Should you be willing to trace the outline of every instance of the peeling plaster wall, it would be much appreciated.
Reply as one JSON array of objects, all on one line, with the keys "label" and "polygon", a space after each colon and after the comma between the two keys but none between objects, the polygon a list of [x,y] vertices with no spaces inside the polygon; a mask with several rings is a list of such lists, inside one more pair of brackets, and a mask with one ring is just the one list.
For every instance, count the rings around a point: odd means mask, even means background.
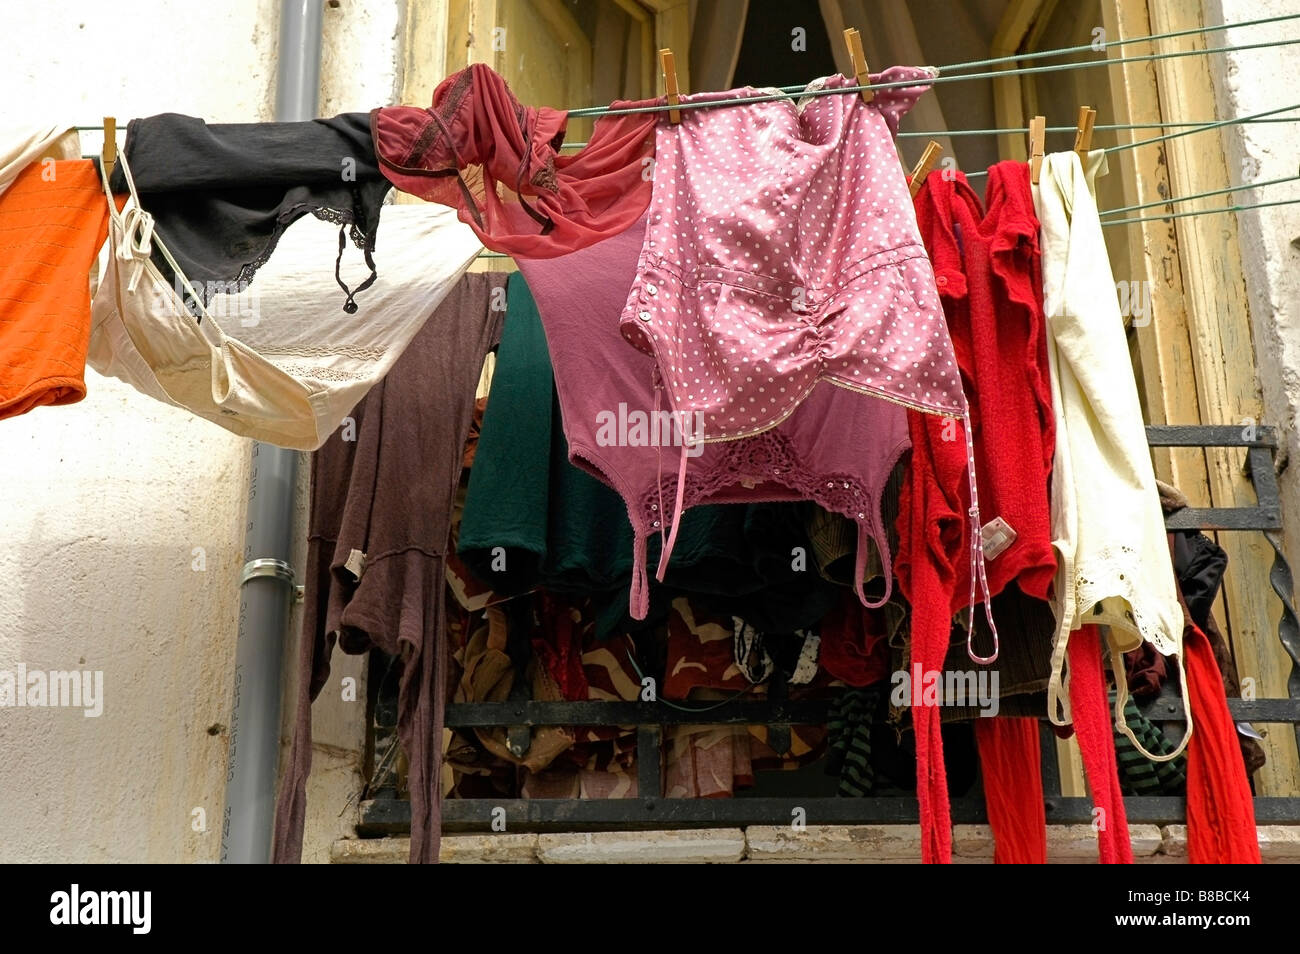
[{"label": "peeling plaster wall", "polygon": [[[1292,569],[1300,570],[1300,409],[1300,203],[1237,213],[1237,218],[1259,378],[1265,406],[1265,423],[1279,427],[1288,464],[1279,481],[1283,499],[1284,543]],[[1245,116],[1288,105],[1300,87],[1300,61],[1291,45],[1209,57],[1222,118]],[[1229,168],[1237,183],[1277,179],[1296,174],[1300,166],[1300,124],[1292,122],[1243,124],[1222,128]],[[1206,23],[1238,22],[1300,12],[1300,0],[1206,0]],[[1215,33],[1213,46],[1248,44],[1296,36],[1300,20]],[[1255,191],[1235,193],[1228,201],[1244,204],[1300,199],[1300,183],[1286,183]]]}]

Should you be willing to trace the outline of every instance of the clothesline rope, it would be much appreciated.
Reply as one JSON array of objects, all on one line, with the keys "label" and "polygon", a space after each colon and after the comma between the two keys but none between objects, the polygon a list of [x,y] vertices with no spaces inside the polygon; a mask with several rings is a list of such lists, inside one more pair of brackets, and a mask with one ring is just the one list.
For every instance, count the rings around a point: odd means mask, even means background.
[{"label": "clothesline rope", "polygon": [[[1006,128],[968,129],[942,131],[911,131],[898,133],[897,138],[941,138],[946,136],[1001,135],[1028,135],[1029,127],[1008,127]],[[1219,120],[1201,120],[1181,122],[1155,122],[1124,124],[1094,124],[1093,132],[1112,132],[1148,129],[1196,128],[1213,125]],[[1251,121],[1262,123],[1289,123],[1300,122],[1300,116],[1294,117],[1277,117],[1256,119]],[[1045,126],[1046,133],[1076,133],[1077,125]]]},{"label": "clothesline rope", "polygon": [[[1116,40],[1107,40],[1099,45],[1089,43],[1074,47],[1062,47],[1055,49],[1039,49],[1025,53],[1013,53],[1009,56],[996,56],[988,60],[969,60],[940,67],[947,73],[951,70],[973,69],[977,66],[996,66],[1005,62],[1020,62],[1024,60],[1040,60],[1055,56],[1072,56],[1076,53],[1094,53],[1114,47],[1124,47],[1131,43],[1148,43],[1154,40],[1165,40],[1176,39],[1180,36],[1196,36],[1224,30],[1237,30],[1241,27],[1259,26],[1263,23],[1276,23],[1289,19],[1300,19],[1300,13],[1284,13],[1277,17],[1266,17],[1259,19],[1244,19],[1239,23],[1220,23],[1216,26],[1198,26],[1188,30],[1178,30],[1143,36],[1129,36]],[[801,86],[780,87],[790,91],[799,91]]]},{"label": "clothesline rope", "polygon": [[1114,209],[1106,210],[1099,212],[1100,216],[1114,215],[1213,197],[1240,191],[1245,191],[1300,180],[1300,174],[1291,176],[1259,182],[1255,182],[1181,197],[1174,197],[1151,202]]},{"label": "clothesline rope", "polygon": [[[1167,199],[1141,205],[1101,211],[1100,216],[1114,215],[1168,204],[1188,202],[1220,195],[1299,180],[1298,175]],[[1282,201],[1230,206],[1146,217],[1107,221],[1103,221],[1102,225],[1124,225],[1204,214],[1215,214],[1223,212],[1239,212],[1278,205],[1287,205],[1300,200],[1280,200]],[[1213,122],[1204,126],[1133,143],[1112,147],[1104,151],[1109,153],[1187,135],[1207,129],[1261,120],[1262,117],[1300,108],[1299,104],[1238,118]],[[506,258],[511,256],[491,251],[484,251],[479,257]],[[967,180],[988,174],[986,170],[966,174]]]},{"label": "clothesline rope", "polygon": [[[962,129],[926,131],[902,131],[897,134],[897,139],[910,138],[934,139],[946,137],[1017,135],[1028,135],[1029,127],[1006,127],[1002,128]],[[1110,132],[1155,129],[1167,129],[1186,128],[1196,129],[1215,126],[1219,120],[1200,120],[1180,122],[1155,122],[1124,124],[1094,124],[1093,132]],[[1284,116],[1280,117],[1251,117],[1243,120],[1243,124],[1266,123],[1300,123],[1300,116]],[[1044,127],[1047,133],[1074,133],[1078,127],[1074,125]],[[586,147],[587,142],[564,142],[560,149],[580,149]],[[89,131],[102,130],[102,126],[79,126],[75,129]],[[95,158],[98,153],[85,153],[81,158]]]},{"label": "clothesline rope", "polygon": [[1253,114],[1247,117],[1239,117],[1213,122],[1201,127],[1163,135],[1130,143],[1122,143],[1105,149],[1105,153],[1109,154],[1173,139],[1216,128],[1240,124],[1244,121],[1274,115],[1283,112],[1287,112],[1300,108],[1300,103]]},{"label": "clothesline rope", "polygon": [[587,117],[665,112],[671,110],[685,111],[694,109],[721,108],[791,99],[797,94],[800,98],[827,95],[840,95],[869,90],[874,91],[955,82],[1057,72],[1202,55],[1237,52],[1255,49],[1272,48],[1300,43],[1298,37],[1262,43],[1192,50],[1184,50],[1111,59],[1103,59],[1045,66],[1028,67],[952,76],[938,75],[922,83],[914,79],[812,90],[797,86],[794,93],[783,92],[758,96],[684,102],[676,104],[616,108],[606,107],[591,107],[567,111],[570,117]]},{"label": "clothesline rope", "polygon": [[[1300,174],[1297,175],[1247,184],[1132,206],[1100,211],[1099,216],[1103,217],[1168,205],[1200,200],[1239,191],[1247,191],[1290,182],[1300,181]],[[1248,204],[1236,204],[1222,207],[1168,213],[1159,215],[1107,221],[1102,221],[1102,226],[1124,225],[1186,217],[1205,214],[1216,214],[1226,212],[1241,212],[1261,208],[1300,203],[1300,198]],[[485,258],[510,258],[513,256],[485,249],[479,256]]]},{"label": "clothesline rope", "polygon": [[[895,138],[915,138],[936,139],[945,137],[1025,135],[1030,131],[1028,127],[1017,127],[908,131],[900,131]],[[1179,122],[1153,122],[1122,124],[1094,124],[1093,132],[1110,132],[1153,129],[1196,128],[1215,125],[1220,120],[1199,120]],[[1284,117],[1252,118],[1248,121],[1252,123],[1291,123],[1300,122],[1300,116]],[[1046,133],[1075,133],[1077,125],[1045,126]],[[580,149],[586,147],[587,142],[565,142],[560,149]]]},{"label": "clothesline rope", "polygon": [[[1115,216],[1124,212],[1137,212],[1141,209],[1155,208],[1159,205],[1171,205],[1199,199],[1211,199],[1215,196],[1279,185],[1283,183],[1300,181],[1300,175],[1289,175],[1280,179],[1269,179],[1265,182],[1250,182],[1243,186],[1233,186],[1208,192],[1198,192],[1194,195],[1184,195],[1137,205],[1126,205],[1122,208],[1110,209],[1097,213],[1101,216]],[[1111,221],[1102,220],[1101,226],[1120,225],[1135,225],[1141,222],[1160,222],[1170,218],[1186,218],[1192,216],[1210,216],[1223,212],[1248,212],[1252,209],[1272,208],[1276,205],[1289,205],[1300,203],[1300,199],[1282,199],[1275,201],[1264,201],[1243,205],[1226,205],[1211,209],[1193,209],[1187,212],[1171,212],[1157,216],[1145,216],[1138,218],[1117,218]],[[477,255],[483,259],[510,259],[511,255],[501,252],[482,251]]]},{"label": "clothesline rope", "polygon": [[[932,77],[930,83],[1036,74],[1208,54],[1277,47],[1300,43],[1300,37],[1271,42],[1195,50],[1181,50],[1127,57]],[[1297,122],[1300,117],[1278,117],[1274,114],[1300,109],[1299,104],[1226,120],[1167,123],[1110,124],[1094,125],[1094,131],[1110,131],[1177,128],[1181,131],[1105,148],[1107,154],[1152,144],[1211,129],[1254,122]],[[918,85],[912,80],[810,91],[800,86],[780,87],[781,94],[675,104],[674,109],[716,108],[789,99],[789,93],[804,96],[831,95]],[[1292,14],[1103,42],[1101,49],[1300,19],[1300,14]],[[952,64],[939,68],[941,72],[991,66],[998,64],[1097,51],[1092,44]],[[1101,212],[1105,216],[1201,199],[1300,179],[1294,176]],[[1276,202],[1242,205],[1104,222],[1107,226],[1291,204],[1300,200],[1284,200]],[[983,129],[901,132],[897,138],[1024,134],[1028,127],[1011,127],[1003,129]],[[590,116],[661,112],[671,108],[666,105],[622,108],[596,107],[569,110],[569,116]],[[1047,132],[1071,132],[1075,126],[1047,127]],[[77,131],[103,130],[103,125],[78,125]],[[500,253],[485,251],[483,257],[510,257]],[[987,174],[986,170],[967,174],[968,180]],[[569,143],[561,148],[580,148],[587,143]]]},{"label": "clothesline rope", "polygon": [[[1158,143],[1208,130],[1246,123],[1270,116],[1300,108],[1300,103],[1245,116],[1212,122],[1205,125],[1159,136],[1105,148],[1104,151],[1107,155],[1125,150]],[[986,170],[967,173],[968,180],[988,174]]]},{"label": "clothesline rope", "polygon": [[[1300,14],[1289,14],[1234,23],[1200,27],[1164,33],[1106,41],[1099,46],[1102,50],[1136,43],[1175,38],[1286,21],[1300,18]],[[958,69],[993,66],[1004,63],[1046,58],[1057,56],[1096,52],[1099,48],[1091,44],[1078,46],[1020,53],[988,59],[969,61],[941,67],[945,72]]]},{"label": "clothesline rope", "polygon": [[1121,225],[1130,225],[1144,222],[1163,221],[1169,219],[1228,212],[1242,212],[1256,209],[1300,203],[1300,199],[1289,199],[1243,205],[1232,205],[1219,208],[1170,213],[1161,215],[1102,222],[1102,227]]}]

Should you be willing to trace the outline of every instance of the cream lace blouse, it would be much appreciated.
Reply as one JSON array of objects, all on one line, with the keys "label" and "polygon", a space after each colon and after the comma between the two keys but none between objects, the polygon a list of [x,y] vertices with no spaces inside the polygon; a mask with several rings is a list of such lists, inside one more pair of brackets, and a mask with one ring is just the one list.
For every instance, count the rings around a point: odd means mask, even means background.
[{"label": "cream lace blouse", "polygon": [[[1033,197],[1040,223],[1045,310],[1056,429],[1056,444],[1051,494],[1053,541],[1059,557],[1053,600],[1057,621],[1049,695],[1049,716],[1056,725],[1069,722],[1069,707],[1062,677],[1067,641],[1073,631],[1088,623],[1105,627],[1117,680],[1116,725],[1145,753],[1122,717],[1127,691],[1121,654],[1149,641],[1162,655],[1177,655],[1182,677],[1181,638],[1184,625],[1130,356],[1095,201],[1094,178],[1107,172],[1105,152],[1095,149],[1082,161],[1074,151],[1046,155]],[[1171,758],[1184,750],[1193,726],[1189,710],[1186,735]]]}]

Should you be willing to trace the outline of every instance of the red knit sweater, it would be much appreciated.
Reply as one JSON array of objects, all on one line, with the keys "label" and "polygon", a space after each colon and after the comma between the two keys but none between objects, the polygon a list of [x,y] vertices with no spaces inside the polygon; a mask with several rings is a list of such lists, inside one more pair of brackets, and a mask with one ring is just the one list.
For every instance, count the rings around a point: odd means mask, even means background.
[{"label": "red knit sweater", "polygon": [[[1051,541],[1048,483],[1055,441],[1042,303],[1038,230],[1025,163],[1003,162],[989,170],[989,214],[981,214],[979,199],[959,172],[952,181],[931,174],[914,199],[920,231],[932,260],[971,413],[982,521],[1001,516],[1018,533],[1016,541],[988,564],[989,586],[994,595],[1015,579],[1026,593],[1046,600],[1056,567]],[[961,423],[908,411],[913,457],[900,502],[896,576],[912,608],[912,661],[927,671],[943,669],[953,616],[967,606],[970,580],[966,546],[969,539],[966,445]],[[937,708],[921,706],[914,709],[923,862],[948,862],[951,854],[950,818]]]},{"label": "red knit sweater", "polygon": [[[940,175],[929,177],[915,199],[918,224],[935,271],[971,415],[982,521],[1001,517],[1016,531],[1017,539],[988,564],[989,585],[994,596],[1014,579],[1026,594],[1047,600],[1057,564],[1052,547],[1048,481],[1054,453],[1055,434],[1043,309],[1038,231],[1026,163],[1006,161],[989,168],[986,213],[962,173],[949,182]],[[950,440],[943,449],[964,459],[964,446]]]}]

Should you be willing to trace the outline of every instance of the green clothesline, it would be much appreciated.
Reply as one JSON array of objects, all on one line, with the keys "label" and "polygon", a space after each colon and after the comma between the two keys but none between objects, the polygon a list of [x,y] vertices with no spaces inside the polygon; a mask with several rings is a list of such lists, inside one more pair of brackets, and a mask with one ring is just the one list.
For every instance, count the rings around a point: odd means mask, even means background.
[{"label": "green clothesline", "polygon": [[[1010,135],[1028,135],[1029,127],[1006,127],[1006,128],[960,129],[941,131],[900,131],[895,138],[899,139],[908,138],[935,139],[950,137]],[[1220,125],[1219,119],[1181,122],[1156,122],[1125,124],[1097,124],[1093,126],[1094,132],[1110,132],[1155,129],[1187,128],[1195,131]],[[1241,120],[1241,124],[1268,123],[1300,123],[1300,115],[1280,117],[1260,115]],[[1047,133],[1073,133],[1078,129],[1076,125],[1044,127]],[[586,147],[587,142],[567,142],[561,145],[560,149],[580,149]],[[77,130],[91,131],[102,130],[102,126],[77,126]],[[82,158],[95,158],[98,154],[83,154]],[[1281,112],[1300,107],[1286,107]],[[983,173],[971,173],[975,176]]]},{"label": "green clothesline", "polygon": [[[930,131],[900,131],[895,138],[914,138],[935,139],[949,137],[1011,135],[1027,135],[1029,127],[1007,127],[1001,128],[938,130]],[[1198,128],[1214,126],[1220,120],[1202,120],[1179,122],[1155,122],[1124,124],[1094,124],[1093,132],[1107,132],[1149,129]],[[1300,116],[1290,117],[1250,118],[1250,123],[1289,123],[1300,122]],[[1044,129],[1048,133],[1074,133],[1078,127],[1074,125],[1062,126],[1049,126]],[[579,149],[587,146],[586,142],[565,142],[560,149]]]},{"label": "green clothesline", "polygon": [[1119,225],[1127,225],[1145,222],[1162,221],[1169,219],[1227,212],[1240,212],[1263,208],[1300,203],[1300,199],[1290,199],[1243,205],[1234,205],[1211,209],[1181,212],[1113,221],[1105,221],[1101,223],[1103,227]]},{"label": "green clothesline", "polygon": [[[1104,152],[1109,154],[1153,144],[1217,128],[1247,123],[1280,113],[1300,109],[1300,103],[1261,112],[1247,116],[1212,122],[1198,127],[1164,135],[1104,148]],[[968,173],[967,179],[973,179],[987,174],[987,170]]]},{"label": "green clothesline", "polygon": [[[1135,43],[1197,35],[1225,30],[1286,21],[1300,18],[1300,14],[1289,14],[1234,23],[1200,27],[1165,33],[1107,41],[1100,45],[1103,50]],[[958,69],[993,66],[998,64],[1080,53],[1088,54],[1099,50],[1091,44],[1079,46],[1014,54],[1005,56],[950,65],[942,68],[945,72]],[[786,88],[797,91],[799,87]]]},{"label": "green clothesline", "polygon": [[[915,131],[898,133],[896,138],[929,138],[936,139],[944,137],[1004,135],[1028,135],[1029,127],[1006,127],[1008,128],[967,129],[944,131]],[[1148,129],[1196,128],[1214,125],[1219,120],[1204,120],[1181,122],[1156,122],[1125,124],[1094,124],[1093,129],[1094,133]],[[1262,123],[1290,123],[1300,121],[1300,116],[1290,117],[1258,118],[1251,121]],[[1077,125],[1045,126],[1046,133],[1074,133],[1077,129]]]},{"label": "green clothesline", "polygon": [[[1069,70],[1283,46],[1300,43],[1300,37],[1271,42],[1195,50],[1172,51],[1121,58],[995,70],[991,72],[945,75],[951,71],[986,67],[1041,58],[1099,52],[1093,44],[956,63],[941,68],[941,74],[927,81],[932,84],[965,80],[1049,73]],[[810,91],[801,86],[780,87],[780,94],[687,103],[622,108],[596,107],[569,110],[567,115],[577,117],[647,113],[704,108],[716,108],[789,99],[789,93],[804,96],[833,95],[919,85],[913,80]],[[1177,128],[1181,131],[1105,148],[1107,154],[1165,141],[1216,128],[1256,122],[1296,122],[1300,117],[1277,117],[1276,114],[1300,109],[1300,103],[1229,120],[1096,125],[1093,131],[1112,131]],[[1102,42],[1101,49],[1300,19],[1300,14],[1292,14]],[[1295,181],[1299,175],[1099,212],[1102,217]],[[1274,202],[1232,206],[1105,222],[1104,225],[1120,225],[1289,204],[1300,200],[1283,200]],[[898,138],[1026,134],[1027,126],[1002,129],[979,129],[899,133]],[[1072,132],[1075,126],[1047,127],[1047,132]],[[78,131],[103,130],[102,125],[75,126]],[[566,143],[560,148],[582,148],[586,143]],[[967,180],[987,174],[987,170],[968,173]],[[484,251],[484,257],[509,257],[500,253]]]},{"label": "green clothesline", "polygon": [[[1160,221],[1193,216],[1231,212],[1243,212],[1252,210],[1300,203],[1300,198],[1240,205],[1232,205],[1209,209],[1174,212],[1159,215],[1107,221],[1102,221],[1101,226],[1106,227]],[[1122,209],[1110,210],[1099,212],[1100,216],[1177,202],[1184,202],[1241,190],[1257,188],[1272,184],[1300,180],[1300,176],[1296,176],[1211,192]],[[484,250],[479,256],[485,258],[508,258],[513,257],[502,253]]]},{"label": "green clothesline", "polygon": [[1234,52],[1256,49],[1271,48],[1300,43],[1300,37],[1263,43],[1180,51],[1043,66],[1018,68],[952,76],[938,75],[924,81],[909,80],[812,90],[795,86],[792,93],[782,92],[757,96],[680,103],[670,106],[666,104],[660,105],[617,108],[607,107],[591,107],[567,111],[570,117],[586,117],[608,115],[622,115],[725,107],[787,100],[798,94],[799,98],[827,95],[840,95],[867,90],[878,91],[888,89],[1024,75],[1039,74],[1141,62],[1148,62],[1181,57]]},{"label": "green clothesline", "polygon": [[1300,174],[1266,181],[1250,183],[1217,190],[1210,191],[1184,197],[1177,197],[1114,209],[1102,211],[1099,215],[1104,216],[1113,215],[1180,203],[1253,189],[1300,180]]},{"label": "green clothesline", "polygon": [[[1181,203],[1213,197],[1239,191],[1246,191],[1300,180],[1299,175],[1257,182],[1185,196],[1114,209],[1100,211],[1098,216],[1114,215],[1167,205]],[[1206,214],[1214,214],[1226,212],[1241,212],[1261,208],[1300,203],[1300,198],[1267,202],[1168,213],[1154,216],[1106,221],[1101,222],[1103,226],[1126,225]],[[480,257],[509,258],[507,254],[491,251],[480,252]]]}]

